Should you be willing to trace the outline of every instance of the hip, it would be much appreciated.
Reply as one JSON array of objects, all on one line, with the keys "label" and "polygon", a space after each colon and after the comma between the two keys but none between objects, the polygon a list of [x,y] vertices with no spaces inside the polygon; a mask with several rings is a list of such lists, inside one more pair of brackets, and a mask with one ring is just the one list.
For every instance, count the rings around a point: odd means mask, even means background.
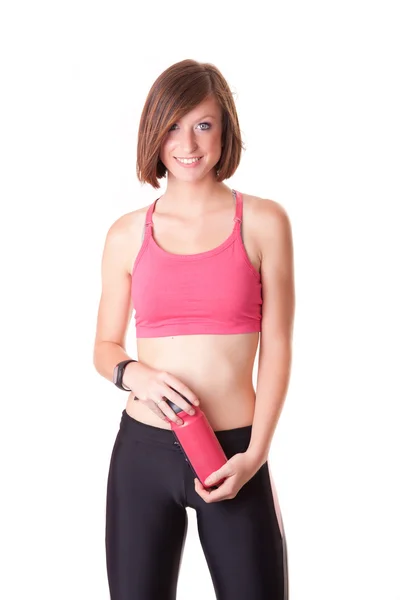
[{"label": "hip", "polygon": [[[153,426],[138,420],[128,414],[125,408],[121,415],[120,425],[118,435],[121,441],[128,442],[147,444],[147,448],[146,452],[151,452],[150,447],[154,448],[153,453],[162,453],[166,450],[171,450],[181,456],[181,452],[176,441],[176,437],[171,430],[167,430],[157,425]],[[238,452],[245,452],[250,442],[252,429],[252,424],[244,426],[215,431],[215,435],[229,458]]]}]

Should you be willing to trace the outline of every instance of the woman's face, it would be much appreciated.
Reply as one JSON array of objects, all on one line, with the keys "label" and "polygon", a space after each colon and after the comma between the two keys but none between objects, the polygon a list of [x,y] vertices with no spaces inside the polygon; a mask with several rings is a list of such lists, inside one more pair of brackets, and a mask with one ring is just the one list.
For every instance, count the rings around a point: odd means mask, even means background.
[{"label": "woman's face", "polygon": [[[213,169],[221,155],[222,119],[222,110],[214,96],[205,100],[171,127],[161,147],[160,158],[168,171],[168,175],[184,181],[194,181],[204,178],[209,172],[216,173]],[[194,161],[187,159],[195,159]]]}]

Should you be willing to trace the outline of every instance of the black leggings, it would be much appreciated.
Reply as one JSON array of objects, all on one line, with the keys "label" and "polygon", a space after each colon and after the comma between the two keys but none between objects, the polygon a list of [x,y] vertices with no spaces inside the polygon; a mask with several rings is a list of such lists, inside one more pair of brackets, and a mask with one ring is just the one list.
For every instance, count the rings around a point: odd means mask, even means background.
[{"label": "black leggings", "polygon": [[[199,537],[211,576],[217,600],[288,600],[288,579],[286,542],[282,523],[280,528],[274,505],[268,463],[264,463],[252,479],[243,486],[235,498],[208,504],[194,490],[194,476],[171,430],[151,426],[135,420],[124,409],[112,453],[107,488],[106,527],[106,547],[107,569],[111,600],[175,600],[182,553],[186,537],[188,520],[186,506],[196,510]],[[247,449],[251,434],[251,426],[215,432],[228,458]],[[199,582],[193,579],[193,590]]]}]

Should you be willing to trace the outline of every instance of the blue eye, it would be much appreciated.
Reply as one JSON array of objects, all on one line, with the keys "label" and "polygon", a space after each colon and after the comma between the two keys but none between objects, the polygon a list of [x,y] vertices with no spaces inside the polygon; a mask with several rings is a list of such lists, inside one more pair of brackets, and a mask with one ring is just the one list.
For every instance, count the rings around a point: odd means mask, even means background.
[{"label": "blue eye", "polygon": [[[199,128],[200,127],[202,131],[204,131],[208,130],[211,126],[211,124],[207,122],[203,122],[199,124]],[[177,124],[173,124],[169,130],[169,131],[173,131]],[[205,128],[201,127],[201,126],[205,125],[206,126]]]}]

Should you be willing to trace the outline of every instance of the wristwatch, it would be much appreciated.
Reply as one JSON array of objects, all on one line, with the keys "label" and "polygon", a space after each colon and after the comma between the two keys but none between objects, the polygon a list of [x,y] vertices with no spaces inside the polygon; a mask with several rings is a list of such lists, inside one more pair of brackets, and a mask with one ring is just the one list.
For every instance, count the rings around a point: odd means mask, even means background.
[{"label": "wristwatch", "polygon": [[120,389],[126,391],[132,391],[128,388],[124,387],[123,382],[122,382],[125,369],[128,364],[132,362],[139,362],[133,359],[129,359],[120,362],[114,367],[113,376],[113,383]]}]

